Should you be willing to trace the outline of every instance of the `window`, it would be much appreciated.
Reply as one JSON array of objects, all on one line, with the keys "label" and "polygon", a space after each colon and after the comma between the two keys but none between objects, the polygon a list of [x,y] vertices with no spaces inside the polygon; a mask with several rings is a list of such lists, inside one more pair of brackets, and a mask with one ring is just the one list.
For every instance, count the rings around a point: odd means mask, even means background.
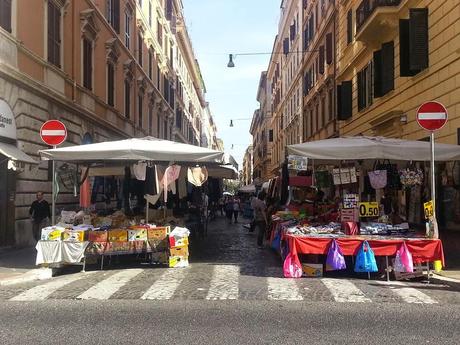
[{"label": "window", "polygon": [[114,106],[114,93],[115,89],[114,80],[114,65],[111,63],[107,63],[107,102],[110,106]]},{"label": "window", "polygon": [[159,20],[157,22],[157,39],[160,46],[164,45],[163,44],[163,29],[161,24]]},{"label": "window", "polygon": [[389,92],[394,89],[394,45],[393,41],[382,44],[382,49],[374,52],[373,60],[374,68],[374,97],[380,97],[385,95]]},{"label": "window", "polygon": [[350,9],[347,14],[347,44],[350,44],[353,40],[353,17],[352,10]]},{"label": "window", "polygon": [[400,20],[399,29],[400,27],[400,76],[412,76],[429,67],[428,28],[428,8],[411,8],[409,14],[409,20]]},{"label": "window", "polygon": [[332,33],[328,33],[327,35],[326,33],[326,62],[327,64],[331,64],[333,60],[333,58]]},{"label": "window", "polygon": [[160,90],[160,75],[161,75],[159,66],[157,66],[157,90]]},{"label": "window", "polygon": [[141,8],[142,8],[142,4],[143,6],[142,0],[138,0],[138,3]]},{"label": "window", "polygon": [[124,92],[125,98],[124,96],[125,102],[125,117],[129,119],[130,118],[131,100],[131,86],[129,81],[127,80],[125,80],[124,85]]},{"label": "window", "polygon": [[337,112],[339,120],[346,120],[352,117],[352,80],[342,82],[342,84],[337,86]]},{"label": "window", "polygon": [[141,67],[142,65],[143,67],[143,38],[141,34],[139,32],[138,37],[138,61]]},{"label": "window", "polygon": [[329,89],[328,96],[328,119],[329,121],[333,120],[333,100],[334,102],[333,95],[333,89]]},{"label": "window", "polygon": [[157,138],[161,138],[160,129],[160,117],[161,116],[157,115],[157,133],[156,131]]},{"label": "window", "polygon": [[153,78],[153,56],[152,49],[149,49],[148,56],[148,75],[150,80],[154,79]]},{"label": "window", "polygon": [[92,91],[92,43],[87,37],[83,38],[83,86],[88,89]]},{"label": "window", "polygon": [[118,34],[120,31],[120,0],[108,0],[107,3],[107,19],[109,23]]},{"label": "window", "polygon": [[12,0],[0,0],[0,25],[2,28],[10,33],[12,32],[11,20]]},{"label": "window", "polygon": [[60,56],[61,44],[61,10],[54,2],[50,0],[48,3],[47,13],[48,19],[47,31],[48,37],[47,45],[48,55],[48,62],[58,67],[61,67],[61,60]]},{"label": "window", "polygon": [[271,128],[269,131],[269,142],[273,142],[273,131]]},{"label": "window", "polygon": [[138,97],[138,124],[139,128],[143,128],[143,97],[144,96],[140,95]]},{"label": "window", "polygon": [[164,134],[164,139],[168,140],[168,124],[166,118],[164,121],[164,131],[163,136]]},{"label": "window", "polygon": [[372,70],[373,66],[372,62],[371,62],[357,74],[358,92],[358,112],[368,107],[372,104],[373,100],[373,75]]},{"label": "window", "polygon": [[319,48],[319,61],[318,66],[319,72],[320,74],[324,74],[325,70],[325,64],[324,66],[325,56],[325,52],[324,45],[321,45]]},{"label": "window", "polygon": [[129,12],[125,12],[125,44],[128,49],[130,49],[130,45],[131,29],[131,15]]}]

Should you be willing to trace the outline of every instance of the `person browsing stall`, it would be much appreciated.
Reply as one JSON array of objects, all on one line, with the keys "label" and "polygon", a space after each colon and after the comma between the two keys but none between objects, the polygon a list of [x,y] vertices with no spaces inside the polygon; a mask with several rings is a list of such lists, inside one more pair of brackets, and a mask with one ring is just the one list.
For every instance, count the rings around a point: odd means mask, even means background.
[{"label": "person browsing stall", "polygon": [[259,248],[263,248],[263,239],[265,234],[267,222],[267,213],[266,215],[267,208],[265,202],[266,193],[262,191],[259,194],[257,198],[252,201],[252,206],[254,210],[254,221],[255,227],[258,230],[257,235],[257,244]]}]

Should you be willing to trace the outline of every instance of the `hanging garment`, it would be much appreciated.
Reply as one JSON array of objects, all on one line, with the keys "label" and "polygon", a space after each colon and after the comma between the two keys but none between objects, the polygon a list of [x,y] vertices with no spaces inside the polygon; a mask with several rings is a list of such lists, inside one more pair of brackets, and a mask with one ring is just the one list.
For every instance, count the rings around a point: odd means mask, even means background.
[{"label": "hanging garment", "polygon": [[156,171],[155,166],[151,167],[147,167],[145,185],[145,194],[154,195],[156,195],[158,192],[156,181]]},{"label": "hanging garment", "polygon": [[139,162],[138,164],[134,164],[133,167],[133,172],[137,180],[144,181],[146,180],[146,173],[147,163],[143,162]]},{"label": "hanging garment", "polygon": [[187,183],[186,185],[187,173],[188,171],[185,169],[181,169],[178,181],[178,189],[179,199],[183,199],[183,198],[187,197]]},{"label": "hanging garment", "polygon": [[288,166],[286,162],[282,164],[281,184],[281,205],[285,205],[287,203],[289,195],[288,187],[289,183],[289,175]]},{"label": "hanging garment", "polygon": [[83,208],[89,208],[91,204],[91,193],[89,177],[87,177],[80,187],[80,207]]},{"label": "hanging garment", "polygon": [[198,187],[200,187],[207,181],[208,177],[208,172],[206,168],[207,167],[195,167],[193,168],[189,168],[187,177],[189,182]]},{"label": "hanging garment", "polygon": [[[172,184],[179,178],[181,167],[177,165],[173,165],[166,168],[164,176],[161,184],[164,192],[164,201],[167,202],[167,196],[168,186]],[[170,188],[175,190],[175,184],[174,187]]]}]

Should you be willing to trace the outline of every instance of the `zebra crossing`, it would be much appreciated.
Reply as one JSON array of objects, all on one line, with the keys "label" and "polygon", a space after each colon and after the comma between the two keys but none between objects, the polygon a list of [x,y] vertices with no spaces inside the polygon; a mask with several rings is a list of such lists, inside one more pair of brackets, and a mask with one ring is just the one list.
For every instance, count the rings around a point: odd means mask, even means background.
[{"label": "zebra crossing", "polygon": [[[259,299],[271,301],[291,301],[304,302],[326,301],[340,303],[377,303],[381,302],[398,303],[434,304],[443,303],[460,303],[460,294],[446,286],[406,282],[388,282],[369,280],[318,278],[287,279],[282,277],[281,269],[273,268],[260,274],[246,271],[238,265],[212,265],[208,264],[179,269],[156,269],[140,268],[101,272],[81,273],[53,278],[49,281],[42,281],[19,287],[0,287],[0,300],[19,301],[40,301],[54,299],[94,300],[129,299],[154,300],[159,301],[189,299],[201,299],[205,301],[226,301]],[[253,295],[245,290],[254,291]]]}]

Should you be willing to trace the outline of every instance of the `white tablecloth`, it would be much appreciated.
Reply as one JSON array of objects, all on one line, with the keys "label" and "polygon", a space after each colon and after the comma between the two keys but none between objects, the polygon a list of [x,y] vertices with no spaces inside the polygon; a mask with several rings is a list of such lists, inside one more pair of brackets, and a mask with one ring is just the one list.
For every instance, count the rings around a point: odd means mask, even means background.
[{"label": "white tablecloth", "polygon": [[86,249],[90,242],[80,242],[58,241],[38,241],[36,248],[37,252],[36,265],[46,264],[79,263],[83,259],[84,255]]}]

